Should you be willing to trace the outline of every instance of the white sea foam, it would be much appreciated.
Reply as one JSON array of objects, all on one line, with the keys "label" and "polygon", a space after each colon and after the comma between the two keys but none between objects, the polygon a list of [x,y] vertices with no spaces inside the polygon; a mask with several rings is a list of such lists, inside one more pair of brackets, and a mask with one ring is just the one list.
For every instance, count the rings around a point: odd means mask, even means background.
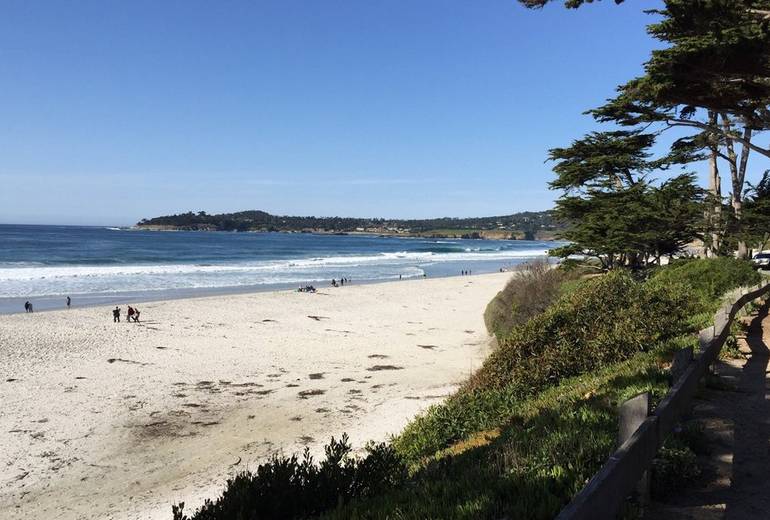
[{"label": "white sea foam", "polygon": [[548,254],[544,249],[530,251],[504,251],[484,252],[472,251],[460,253],[408,252],[391,252],[374,255],[359,255],[294,259],[253,263],[210,265],[212,264],[184,264],[84,266],[40,266],[0,267],[0,282],[29,280],[115,276],[204,274],[247,272],[271,272],[290,271],[378,264],[387,265],[409,262],[441,262],[497,260],[535,258]]},{"label": "white sea foam", "polygon": [[297,258],[256,262],[217,264],[187,264],[42,266],[26,264],[3,264],[0,268],[0,297],[65,294],[110,293],[128,291],[151,291],[169,289],[208,288],[253,285],[283,285],[322,281],[343,275],[361,280],[384,280],[405,277],[422,276],[424,267],[449,262],[466,262],[490,261],[509,262],[546,255],[546,250],[503,250],[481,251],[473,250],[461,252],[389,252],[371,255],[361,255]]}]

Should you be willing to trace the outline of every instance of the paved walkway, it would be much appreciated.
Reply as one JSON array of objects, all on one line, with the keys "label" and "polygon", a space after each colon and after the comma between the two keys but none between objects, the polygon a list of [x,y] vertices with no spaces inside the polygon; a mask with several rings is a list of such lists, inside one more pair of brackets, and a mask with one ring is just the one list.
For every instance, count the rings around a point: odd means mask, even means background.
[{"label": "paved walkway", "polygon": [[644,518],[673,520],[686,519],[725,519],[734,520],[770,518],[770,382],[768,378],[768,363],[770,359],[770,316],[766,305],[757,315],[748,318],[750,325],[747,337],[739,342],[741,350],[747,355],[747,360],[734,360],[719,363],[717,371],[721,379],[733,389],[705,389],[694,402],[693,418],[704,425],[710,453],[701,460],[705,468],[702,476],[664,503],[655,503],[648,510]]}]

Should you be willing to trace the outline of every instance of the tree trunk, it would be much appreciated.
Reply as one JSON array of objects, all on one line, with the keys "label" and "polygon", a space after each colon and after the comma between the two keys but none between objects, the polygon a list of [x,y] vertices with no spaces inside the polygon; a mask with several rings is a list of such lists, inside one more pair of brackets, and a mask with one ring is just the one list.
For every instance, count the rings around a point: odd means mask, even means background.
[{"label": "tree trunk", "polygon": [[[746,175],[747,165],[750,149],[747,145],[743,144],[740,160],[738,167],[738,177],[733,187],[733,208],[736,220],[741,231],[743,196],[743,192]],[[747,246],[744,240],[740,240],[738,244],[738,258],[746,258],[748,253]],[[744,139],[750,142],[752,135],[752,129],[747,126],[744,129]]]},{"label": "tree trunk", "polygon": [[[713,205],[708,212],[708,224],[711,231],[711,243],[706,255],[712,257],[717,256],[721,240],[721,213],[722,209],[721,180],[719,173],[717,161],[718,155],[718,139],[713,133],[709,138],[710,145],[709,168],[709,193],[711,197]],[[715,112],[709,112],[709,119],[713,127],[717,126],[717,116]]]},{"label": "tree trunk", "polygon": [[[735,150],[734,140],[729,137],[725,139],[727,154],[726,158],[730,168],[732,193],[731,191],[731,203],[736,224],[736,232],[740,235],[741,232],[743,193],[748,157],[749,157],[750,149],[747,143],[751,141],[752,134],[752,130],[749,126],[744,126],[742,134],[743,140],[740,161],[739,163]],[[725,113],[721,114],[723,127],[726,135],[731,135],[733,132],[731,121]],[[744,259],[747,255],[747,246],[744,240],[738,240],[737,256]]]},{"label": "tree trunk", "polygon": [[722,198],[721,193],[721,180],[718,169],[716,151],[711,153],[709,161],[709,191],[712,197],[713,206],[711,207],[710,214],[709,223],[711,231],[711,242],[708,256],[712,257],[717,256],[721,242],[721,210],[722,212],[721,202]]}]

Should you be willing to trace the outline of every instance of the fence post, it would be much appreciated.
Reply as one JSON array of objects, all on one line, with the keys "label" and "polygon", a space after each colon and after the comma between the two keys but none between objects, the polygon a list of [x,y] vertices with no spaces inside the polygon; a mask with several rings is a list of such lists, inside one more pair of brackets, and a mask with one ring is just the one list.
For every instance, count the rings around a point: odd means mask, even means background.
[{"label": "fence post", "polygon": [[693,347],[688,347],[683,349],[677,350],[674,354],[670,371],[672,378],[672,387],[679,379],[693,359]]},{"label": "fence post", "polygon": [[707,350],[711,343],[715,338],[715,326],[712,325],[700,331],[699,332],[699,344],[700,352],[702,353]]},{"label": "fence post", "polygon": [[728,326],[729,320],[729,314],[724,312],[725,311],[721,310],[715,315],[714,319],[715,323],[714,327],[715,331],[714,332],[715,336],[722,334],[724,327]]},{"label": "fence post", "polygon": [[[618,446],[621,446],[631,437],[650,414],[651,408],[651,396],[649,392],[645,392],[626,401],[620,406],[619,413],[619,425]],[[650,475],[649,471],[645,471],[638,484],[636,490],[639,504],[642,509],[649,503],[650,497]]]}]

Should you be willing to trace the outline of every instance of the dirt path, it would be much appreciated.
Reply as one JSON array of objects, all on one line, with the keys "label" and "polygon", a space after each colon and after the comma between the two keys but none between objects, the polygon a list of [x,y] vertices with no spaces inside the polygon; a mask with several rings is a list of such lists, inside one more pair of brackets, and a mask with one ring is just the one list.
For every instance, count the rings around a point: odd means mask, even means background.
[{"label": "dirt path", "polygon": [[703,474],[698,480],[663,503],[654,503],[645,516],[649,519],[724,519],[736,520],[770,518],[770,384],[768,380],[768,363],[770,359],[770,317],[767,304],[757,315],[748,318],[750,325],[747,337],[739,342],[739,347],[747,356],[747,360],[733,360],[719,363],[717,373],[729,389],[705,389],[694,403],[693,418],[704,425],[710,454],[700,461],[706,466]]}]

